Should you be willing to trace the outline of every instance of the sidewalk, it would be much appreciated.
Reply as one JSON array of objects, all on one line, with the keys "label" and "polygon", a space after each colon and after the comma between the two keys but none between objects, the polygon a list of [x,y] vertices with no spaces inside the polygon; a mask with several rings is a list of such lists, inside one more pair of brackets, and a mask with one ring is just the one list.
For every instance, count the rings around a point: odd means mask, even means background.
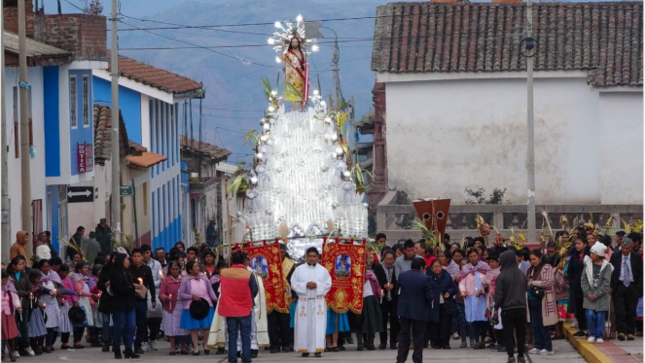
[{"label": "sidewalk", "polygon": [[638,337],[633,341],[620,341],[616,339],[610,340],[600,344],[590,344],[584,339],[579,339],[572,336],[578,330],[570,328],[568,322],[565,326],[565,333],[568,340],[571,344],[580,354],[584,358],[590,363],[609,363],[613,362],[620,363],[643,363],[643,337]]}]

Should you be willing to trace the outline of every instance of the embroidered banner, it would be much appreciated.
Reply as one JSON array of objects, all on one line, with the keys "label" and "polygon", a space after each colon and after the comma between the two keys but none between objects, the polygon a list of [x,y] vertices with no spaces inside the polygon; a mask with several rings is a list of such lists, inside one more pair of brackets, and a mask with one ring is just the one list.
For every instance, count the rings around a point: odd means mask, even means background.
[{"label": "embroidered banner", "polygon": [[251,260],[250,266],[263,280],[266,298],[267,314],[275,310],[284,313],[288,312],[289,302],[285,300],[285,286],[283,282],[282,264],[280,256],[279,244],[275,243],[274,244],[243,248],[244,252],[248,253]]},{"label": "embroidered banner", "polygon": [[355,313],[361,313],[363,304],[363,291],[365,268],[365,257],[366,249],[365,245],[343,244],[330,241],[325,241],[323,248],[322,259],[321,263],[330,273],[332,280],[332,288],[326,296],[326,301],[329,307],[334,311],[338,313],[345,313],[349,310]]}]

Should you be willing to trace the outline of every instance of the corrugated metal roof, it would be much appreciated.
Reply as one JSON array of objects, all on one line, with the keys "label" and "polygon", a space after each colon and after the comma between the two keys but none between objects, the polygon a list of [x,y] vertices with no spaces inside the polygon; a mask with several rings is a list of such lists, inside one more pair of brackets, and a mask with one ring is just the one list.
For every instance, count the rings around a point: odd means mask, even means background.
[{"label": "corrugated metal roof", "polygon": [[[30,38],[26,38],[27,58],[63,57],[70,56],[73,54],[67,51]],[[19,53],[19,39],[17,34],[4,30],[3,29],[4,37],[4,46],[5,50],[15,53]]]}]

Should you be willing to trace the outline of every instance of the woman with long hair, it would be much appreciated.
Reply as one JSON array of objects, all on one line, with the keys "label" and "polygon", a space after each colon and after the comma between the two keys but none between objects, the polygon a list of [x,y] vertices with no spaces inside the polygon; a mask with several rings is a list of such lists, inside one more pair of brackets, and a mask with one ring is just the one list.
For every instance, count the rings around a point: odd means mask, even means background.
[{"label": "woman with long hair", "polygon": [[531,329],[533,331],[535,346],[528,352],[532,354],[549,355],[553,355],[553,347],[551,337],[550,327],[556,324],[558,320],[555,293],[553,282],[554,276],[553,268],[547,263],[540,249],[534,249],[530,255],[530,263],[531,265],[527,271],[527,275],[529,279],[527,296],[529,308]]},{"label": "woman with long hair", "polygon": [[581,284],[581,280],[584,270],[585,263],[589,258],[589,251],[586,239],[583,237],[577,237],[574,241],[574,245],[572,249],[567,272],[571,294],[571,298],[569,304],[573,309],[578,325],[578,331],[573,335],[578,338],[585,338],[587,331],[587,323],[584,308],[583,309],[584,298]]},{"label": "woman with long hair", "polygon": [[[186,330],[180,328],[181,317],[183,308],[183,303],[179,296],[179,290],[183,277],[181,273],[180,267],[177,261],[171,261],[168,266],[168,273],[161,283],[159,297],[163,304],[162,330],[169,339],[170,345],[170,356],[180,353],[187,356],[186,341],[185,337],[189,334]],[[178,351],[176,343],[179,338],[182,350]]]},{"label": "woman with long hair", "polygon": [[380,308],[382,315],[383,329],[380,333],[380,342],[379,349],[386,349],[388,340],[387,326],[389,321],[390,329],[390,349],[396,349],[397,340],[399,331],[399,320],[397,314],[398,295],[396,291],[396,277],[394,271],[395,254],[393,250],[389,249],[383,252],[382,257],[382,263],[374,265],[374,273],[378,280],[379,284],[384,292],[384,296],[381,300]]},{"label": "woman with long hair", "polygon": [[125,348],[125,358],[139,358],[139,355],[135,354],[132,349],[133,337],[135,333],[136,322],[135,319],[135,308],[136,304],[135,295],[135,290],[143,289],[143,285],[134,283],[132,276],[127,272],[130,262],[129,258],[124,254],[118,253],[115,258],[114,265],[110,274],[110,283],[108,293],[111,293],[113,297],[113,318],[114,322],[113,341],[113,350],[115,354],[115,359],[122,359],[120,348],[122,338]]},{"label": "woman with long hair", "polygon": [[465,302],[465,317],[469,326],[470,344],[473,349],[485,349],[485,338],[488,326],[488,320],[486,317],[486,296],[484,288],[484,284],[487,272],[490,270],[490,266],[481,260],[478,251],[474,248],[470,248],[467,253],[468,263],[462,268],[459,286],[461,294],[464,298]]},{"label": "woman with long hair", "polygon": [[50,353],[54,350],[53,346],[56,340],[57,334],[57,329],[60,324],[60,309],[57,297],[59,290],[62,294],[62,282],[58,274],[51,270],[49,260],[41,259],[39,263],[39,268],[41,272],[41,285],[48,293],[41,295],[39,302],[45,304],[45,312],[47,316],[46,326],[47,332],[47,336],[45,342],[44,352]]},{"label": "woman with long hair", "polygon": [[20,334],[18,341],[19,344],[18,351],[20,355],[29,356],[33,356],[36,355],[30,345],[28,330],[30,312],[29,311],[31,292],[32,287],[28,275],[25,270],[26,268],[26,258],[21,255],[17,255],[11,260],[7,269],[8,274],[12,281],[21,302],[22,312],[15,313],[16,321]]},{"label": "woman with long hair", "polygon": [[[186,269],[190,274],[184,277],[177,295],[182,299],[183,309],[180,324],[181,329],[189,330],[195,347],[193,355],[198,356],[200,352],[198,345],[198,331],[202,330],[204,353],[209,355],[210,351],[206,346],[214,313],[214,305],[217,300],[216,296],[209,281],[201,271],[200,265],[195,261],[189,261],[186,265]],[[206,317],[198,320],[192,317],[190,310],[190,306],[193,301],[199,301],[203,299],[209,304],[209,309]]]},{"label": "woman with long hair", "polygon": [[[74,285],[74,291],[79,298],[78,300],[78,304],[85,312],[87,324],[90,328],[94,326],[94,322],[92,310],[98,299],[98,295],[91,293],[89,285],[89,265],[85,262],[80,262],[75,265],[75,272],[71,275],[71,279]],[[84,347],[80,342],[86,327],[74,327],[74,349],[83,349]]]}]

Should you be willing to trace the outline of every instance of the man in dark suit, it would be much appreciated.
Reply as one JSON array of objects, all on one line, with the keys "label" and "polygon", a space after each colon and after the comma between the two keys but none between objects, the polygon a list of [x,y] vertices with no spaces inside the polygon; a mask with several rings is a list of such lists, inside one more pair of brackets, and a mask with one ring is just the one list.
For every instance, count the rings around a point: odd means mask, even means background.
[{"label": "man in dark suit", "polygon": [[610,293],[613,297],[616,325],[619,340],[634,340],[635,327],[636,323],[636,310],[638,299],[642,296],[643,280],[643,262],[640,254],[632,250],[634,242],[629,238],[625,237],[622,241],[621,249],[620,253],[614,253],[611,258],[611,263],[614,269],[612,275],[610,287]]},{"label": "man in dark suit", "polygon": [[[411,341],[412,340],[414,345],[413,360],[414,363],[422,363],[422,356],[425,340],[425,331],[433,301],[433,295],[430,277],[425,275],[425,260],[414,258],[411,262],[411,270],[403,272],[399,275],[397,283],[399,297],[398,298],[397,314],[400,320],[399,345],[397,359],[397,363],[404,363],[407,359]],[[409,332],[412,330],[412,339]]]}]

